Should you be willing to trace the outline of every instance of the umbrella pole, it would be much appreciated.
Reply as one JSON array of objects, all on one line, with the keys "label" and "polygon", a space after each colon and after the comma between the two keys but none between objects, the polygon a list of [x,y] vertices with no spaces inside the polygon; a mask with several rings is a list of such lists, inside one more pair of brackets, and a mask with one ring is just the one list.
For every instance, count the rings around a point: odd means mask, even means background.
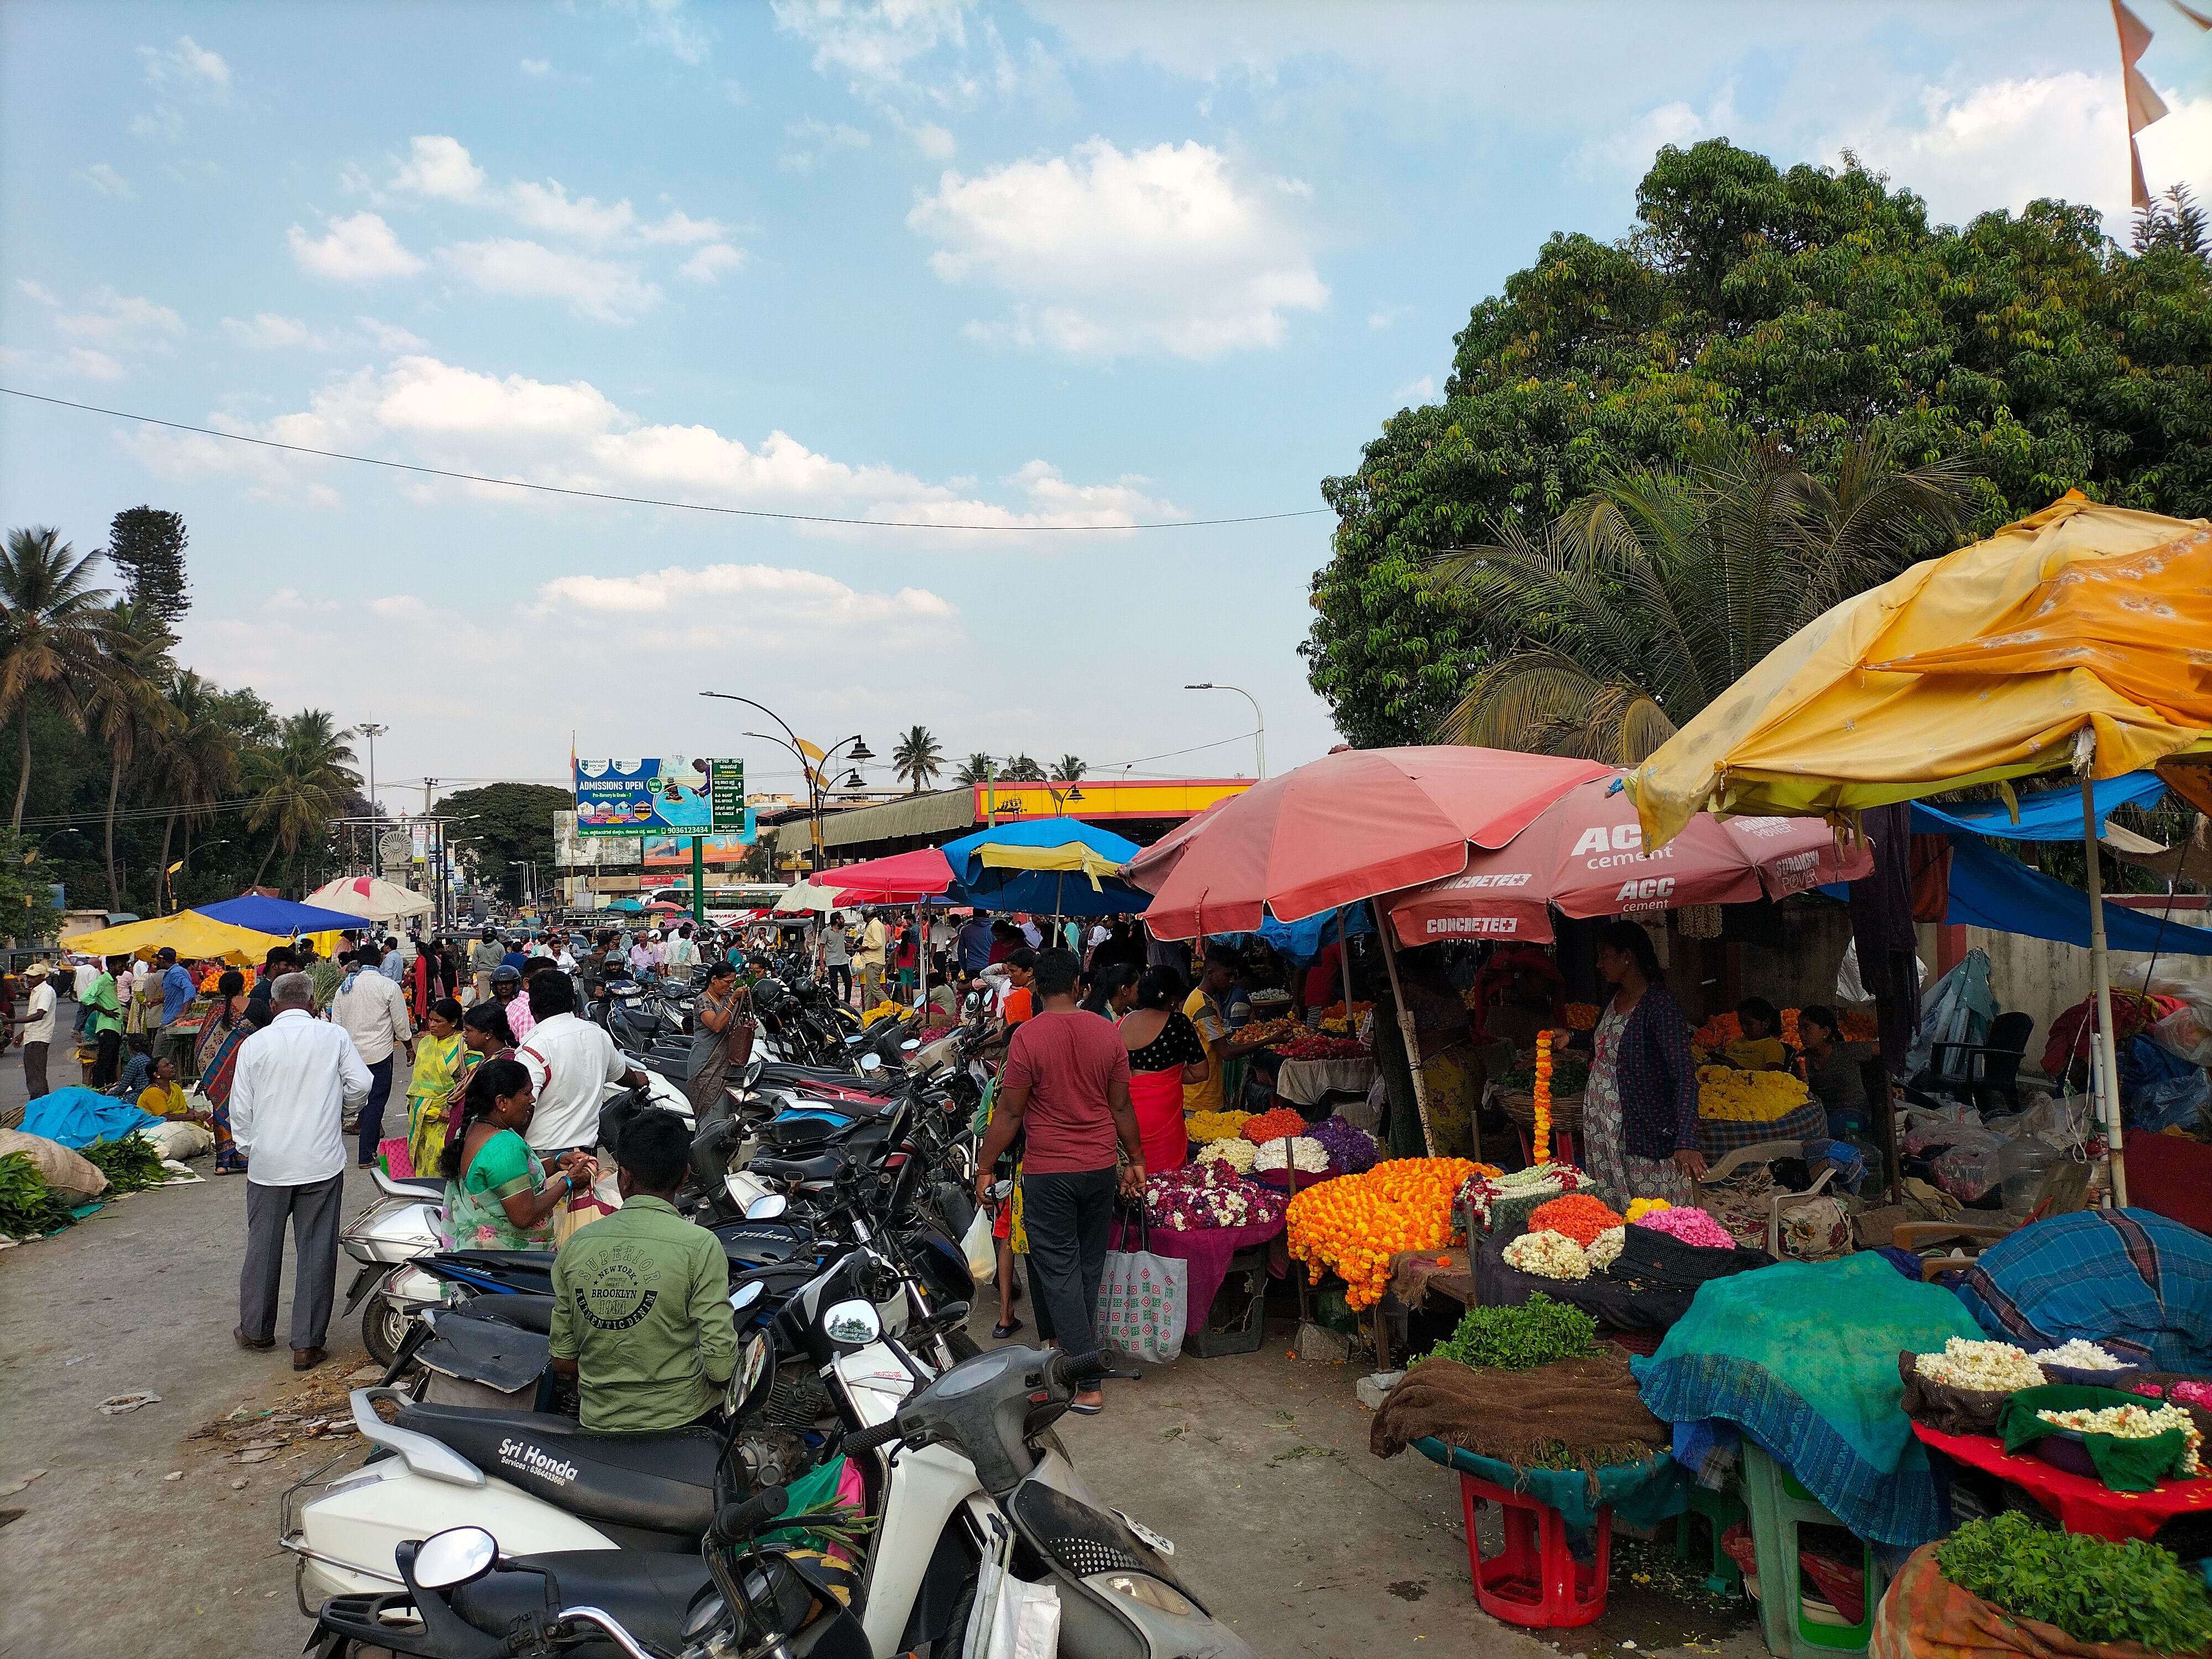
[{"label": "umbrella pole", "polygon": [[1398,974],[1395,947],[1388,918],[1376,908],[1377,931],[1381,934],[1384,958],[1400,1027],[1407,1051],[1418,1115],[1421,1124],[1425,1150],[1431,1156],[1437,1152],[1431,1133],[1429,1110],[1414,1020],[1404,1000]]},{"label": "umbrella pole", "polygon": [[1344,1000],[1346,1011],[1347,1030],[1356,1036],[1356,1026],[1352,1020],[1353,991],[1347,927],[1351,907],[1341,907],[1337,913],[1340,964],[1342,974]]},{"label": "umbrella pole", "polygon": [[2112,1202],[2117,1208],[2128,1206],[2109,973],[2109,959],[2092,775],[2084,773],[2081,782],[2087,895],[2089,902],[2093,988],[2097,1005],[2096,1030],[2093,1038],[2092,1081],[2108,1142]]}]

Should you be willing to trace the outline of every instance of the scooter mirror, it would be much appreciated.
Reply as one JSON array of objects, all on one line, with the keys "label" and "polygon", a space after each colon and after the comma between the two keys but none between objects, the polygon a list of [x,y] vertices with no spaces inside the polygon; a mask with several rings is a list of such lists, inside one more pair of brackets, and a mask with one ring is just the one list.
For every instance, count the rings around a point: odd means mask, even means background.
[{"label": "scooter mirror", "polygon": [[911,1037],[902,1042],[900,1045],[902,1051],[909,1054],[918,1051],[922,1045],[920,1039]]},{"label": "scooter mirror", "polygon": [[438,1533],[416,1547],[413,1574],[415,1583],[425,1589],[447,1589],[475,1580],[490,1570],[498,1555],[498,1544],[491,1533],[479,1527],[459,1527]]},{"label": "scooter mirror", "polygon": [[747,1283],[731,1293],[728,1298],[728,1303],[733,1312],[742,1312],[759,1301],[763,1293],[763,1287],[757,1279]]},{"label": "scooter mirror", "polygon": [[823,1317],[823,1331],[831,1341],[842,1346],[860,1347],[878,1340],[882,1332],[881,1319],[876,1308],[866,1301],[853,1300],[834,1304]]},{"label": "scooter mirror", "polygon": [[860,1069],[866,1074],[872,1074],[883,1069],[884,1063],[879,1055],[871,1053],[861,1055],[859,1061]]},{"label": "scooter mirror", "polygon": [[763,1220],[781,1218],[787,1212],[788,1201],[785,1194],[770,1193],[754,1197],[744,1207],[745,1218]]}]

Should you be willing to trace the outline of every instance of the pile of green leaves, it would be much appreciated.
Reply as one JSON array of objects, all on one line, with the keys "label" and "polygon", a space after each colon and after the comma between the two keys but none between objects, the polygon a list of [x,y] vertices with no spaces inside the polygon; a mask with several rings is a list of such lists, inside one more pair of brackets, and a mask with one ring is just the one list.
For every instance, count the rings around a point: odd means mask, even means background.
[{"label": "pile of green leaves", "polygon": [[[1555,1050],[1552,1085],[1553,1097],[1578,1094],[1586,1087],[1589,1066],[1589,1056],[1572,1049]],[[1535,1079],[1534,1062],[1504,1073],[1500,1079],[1501,1085],[1507,1090],[1522,1093],[1533,1093]]]},{"label": "pile of green leaves", "polygon": [[81,1155],[99,1168],[109,1181],[109,1195],[118,1195],[161,1186],[167,1178],[160,1152],[152,1143],[134,1133],[112,1140],[98,1141],[82,1149]]},{"label": "pile of green leaves", "polygon": [[1469,1309],[1451,1336],[1438,1343],[1425,1358],[1449,1359],[1474,1368],[1528,1370],[1558,1361],[1587,1357],[1597,1351],[1596,1321],[1577,1308],[1555,1302],[1540,1291],[1518,1307],[1478,1307]]},{"label": "pile of green leaves", "polygon": [[19,1238],[36,1238],[71,1224],[71,1208],[57,1195],[28,1154],[18,1152],[0,1158],[0,1234]]},{"label": "pile of green leaves", "polygon": [[1937,1547],[1936,1562],[1947,1580],[2015,1615],[2054,1626],[2077,1641],[2108,1643],[2134,1640],[2155,1653],[2197,1653],[2212,1645],[2212,1607],[2200,1577],[2184,1571],[2172,1553],[2140,1540],[2118,1543],[2092,1535],[2045,1530],[2016,1512],[1969,1522]]}]

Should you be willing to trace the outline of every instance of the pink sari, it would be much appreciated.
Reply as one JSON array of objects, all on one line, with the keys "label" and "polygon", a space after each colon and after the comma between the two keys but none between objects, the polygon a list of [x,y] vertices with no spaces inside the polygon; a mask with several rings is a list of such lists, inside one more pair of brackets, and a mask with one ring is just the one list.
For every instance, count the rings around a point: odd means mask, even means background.
[{"label": "pink sari", "polygon": [[1139,1133],[1145,1167],[1147,1176],[1181,1167],[1187,1160],[1188,1144],[1183,1112],[1183,1066],[1178,1065],[1163,1070],[1131,1073],[1130,1094]]}]

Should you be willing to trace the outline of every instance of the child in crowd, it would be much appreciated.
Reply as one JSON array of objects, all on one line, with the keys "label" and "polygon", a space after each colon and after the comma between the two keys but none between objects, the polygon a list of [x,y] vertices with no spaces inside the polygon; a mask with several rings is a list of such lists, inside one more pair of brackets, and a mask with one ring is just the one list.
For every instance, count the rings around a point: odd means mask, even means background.
[{"label": "child in crowd", "polygon": [[1787,1052],[1780,1036],[1781,1019],[1778,1012],[1768,1000],[1754,996],[1743,999],[1736,1010],[1743,1035],[1728,1043],[1724,1051],[1729,1064],[1736,1069],[1752,1071],[1782,1070],[1787,1063]]}]

